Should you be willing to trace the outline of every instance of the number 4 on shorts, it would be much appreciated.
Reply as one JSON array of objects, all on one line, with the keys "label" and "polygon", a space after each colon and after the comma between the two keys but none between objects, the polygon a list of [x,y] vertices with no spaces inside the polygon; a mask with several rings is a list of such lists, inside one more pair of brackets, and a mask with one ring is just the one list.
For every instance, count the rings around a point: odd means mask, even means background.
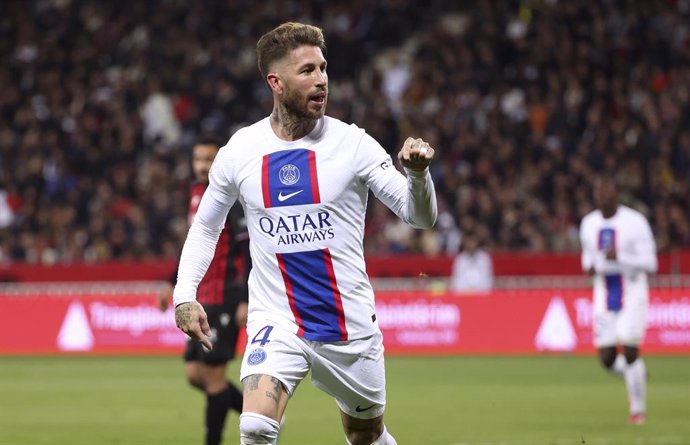
[{"label": "number 4 on shorts", "polygon": [[259,342],[261,346],[265,346],[266,343],[271,342],[268,338],[273,329],[273,326],[268,325],[263,327],[263,328],[259,330],[252,340],[251,343],[252,344]]}]

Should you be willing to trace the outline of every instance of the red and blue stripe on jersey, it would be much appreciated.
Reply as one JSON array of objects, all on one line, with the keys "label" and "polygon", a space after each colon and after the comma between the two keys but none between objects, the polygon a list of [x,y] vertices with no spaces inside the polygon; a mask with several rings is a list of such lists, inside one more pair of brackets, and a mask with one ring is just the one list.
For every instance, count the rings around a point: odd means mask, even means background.
[{"label": "red and blue stripe on jersey", "polygon": [[[621,274],[609,274],[604,277],[607,293],[607,309],[611,311],[618,311],[622,309],[623,301],[623,282]],[[615,251],[616,247],[616,233],[614,228],[602,228],[599,232],[598,243],[599,250],[606,251],[612,250]]]},{"label": "red and blue stripe on jersey", "polygon": [[[346,341],[348,337],[341,295],[337,283],[330,251],[326,248],[317,250],[276,254],[277,259],[284,283],[289,304],[298,328],[298,335],[308,340],[317,341]],[[307,149],[296,149],[276,152],[264,156],[262,167],[262,191],[265,208],[269,208],[321,203],[320,198],[315,153]]]},{"label": "red and blue stripe on jersey", "polygon": [[290,307],[298,327],[298,335],[312,341],[346,341],[348,337],[341,295],[337,285],[330,253],[328,249],[310,251],[277,254],[278,263],[282,274]]}]

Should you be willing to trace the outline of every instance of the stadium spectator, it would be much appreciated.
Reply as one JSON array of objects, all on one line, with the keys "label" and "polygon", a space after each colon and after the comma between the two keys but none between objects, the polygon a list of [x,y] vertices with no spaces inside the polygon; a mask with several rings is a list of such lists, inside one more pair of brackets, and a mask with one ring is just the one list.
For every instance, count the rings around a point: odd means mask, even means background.
[{"label": "stadium spectator", "polygon": [[493,264],[489,253],[481,247],[479,238],[472,232],[464,234],[462,241],[462,249],[455,258],[453,262],[449,285],[450,291],[463,293],[488,292],[493,288]]},{"label": "stadium spectator", "polygon": [[[184,196],[190,174],[185,151],[204,130],[228,136],[238,127],[261,118],[272,104],[255,76],[252,37],[273,25],[296,17],[325,27],[333,53],[329,72],[338,82],[331,111],[335,117],[359,122],[386,147],[399,146],[403,134],[419,134],[433,145],[448,147],[433,166],[440,195],[461,232],[469,226],[482,233],[491,250],[578,251],[577,222],[594,207],[587,189],[596,173],[616,174],[622,186],[620,199],[648,216],[661,251],[690,245],[690,11],[686,1],[491,1],[465,7],[463,2],[440,1],[430,4],[408,0],[376,2],[282,2],[217,2],[157,1],[143,2],[30,0],[0,4],[0,123],[0,182],[13,198],[11,223],[0,229],[1,261],[62,262],[176,256],[186,232]],[[416,234],[401,244],[399,236],[367,237],[367,252],[418,252],[426,249],[427,240]],[[391,225],[395,217],[369,209],[379,228]],[[151,115],[151,110],[165,109],[165,115]]]}]

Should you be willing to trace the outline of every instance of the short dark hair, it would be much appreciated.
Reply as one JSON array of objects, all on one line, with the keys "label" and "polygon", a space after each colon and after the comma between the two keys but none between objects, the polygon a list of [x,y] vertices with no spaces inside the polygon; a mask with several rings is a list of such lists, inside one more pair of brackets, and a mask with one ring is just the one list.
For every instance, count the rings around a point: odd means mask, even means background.
[{"label": "short dark hair", "polygon": [[221,146],[220,141],[220,140],[216,135],[212,134],[203,134],[197,138],[195,145],[211,145],[215,146],[219,148]]},{"label": "short dark hair", "polygon": [[265,80],[270,70],[271,65],[275,62],[287,56],[289,52],[303,45],[314,46],[319,47],[325,56],[326,48],[323,32],[321,28],[311,25],[293,22],[288,22],[280,25],[262,36],[257,42],[256,49],[259,70]]},{"label": "short dark hair", "polygon": [[620,179],[615,175],[610,173],[598,172],[593,176],[592,184],[599,184],[612,186],[615,190],[619,190],[621,187]]}]

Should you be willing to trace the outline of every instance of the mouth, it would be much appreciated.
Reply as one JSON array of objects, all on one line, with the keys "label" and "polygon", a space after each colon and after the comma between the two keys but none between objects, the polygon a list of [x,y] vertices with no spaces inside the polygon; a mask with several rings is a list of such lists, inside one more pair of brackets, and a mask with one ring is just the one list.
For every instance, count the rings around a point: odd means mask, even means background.
[{"label": "mouth", "polygon": [[312,95],[309,96],[309,102],[319,107],[323,106],[326,102],[327,94],[326,92],[319,92],[319,93]]}]

